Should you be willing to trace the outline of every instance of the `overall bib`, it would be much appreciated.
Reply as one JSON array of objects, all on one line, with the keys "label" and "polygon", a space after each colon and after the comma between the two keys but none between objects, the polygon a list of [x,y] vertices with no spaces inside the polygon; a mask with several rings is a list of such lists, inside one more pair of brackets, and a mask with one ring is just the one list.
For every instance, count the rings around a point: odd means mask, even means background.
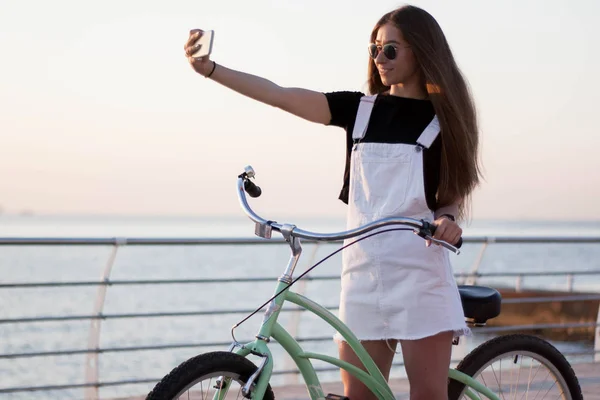
[{"label": "overall bib", "polygon": [[[453,331],[455,336],[471,333],[466,324],[457,285],[454,279],[448,250],[436,245],[426,247],[423,239],[410,231],[393,231],[379,234],[350,246],[343,251],[339,316],[360,340],[402,339],[409,340],[424,338],[446,331]],[[396,216],[434,221],[434,214],[428,207],[425,195],[423,165],[423,148],[429,148],[440,131],[438,119],[434,118],[417,140],[418,145],[360,142],[365,135],[376,96],[363,96],[360,103],[353,132],[354,145],[351,155],[350,186],[349,190],[347,228],[352,229],[381,218]],[[379,230],[403,227],[396,225],[384,227]],[[335,334],[335,340],[343,340],[340,334]],[[357,239],[347,239],[346,244]]]}]

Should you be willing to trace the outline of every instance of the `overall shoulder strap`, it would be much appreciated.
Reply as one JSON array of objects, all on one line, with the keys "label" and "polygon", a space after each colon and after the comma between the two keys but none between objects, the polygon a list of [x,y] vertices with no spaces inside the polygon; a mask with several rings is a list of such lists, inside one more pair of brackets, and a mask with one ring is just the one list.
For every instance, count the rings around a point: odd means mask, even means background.
[{"label": "overall shoulder strap", "polygon": [[422,133],[417,140],[418,144],[426,148],[429,148],[439,134],[440,130],[439,120],[436,115],[432,120]]},{"label": "overall shoulder strap", "polygon": [[360,100],[360,102],[356,118],[352,136],[353,140],[360,140],[364,137],[367,130],[368,125],[371,114],[377,95],[373,95],[371,96],[363,96]]}]

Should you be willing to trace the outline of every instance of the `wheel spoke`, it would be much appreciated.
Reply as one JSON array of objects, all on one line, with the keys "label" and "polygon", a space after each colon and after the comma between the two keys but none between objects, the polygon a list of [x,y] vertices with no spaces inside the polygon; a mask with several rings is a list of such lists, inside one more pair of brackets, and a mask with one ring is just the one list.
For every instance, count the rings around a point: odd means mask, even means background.
[{"label": "wheel spoke", "polygon": [[498,380],[496,373],[494,370],[493,365],[490,367],[492,368],[492,372],[497,384],[498,384],[499,394],[501,397],[502,395],[502,399],[505,400],[504,396],[503,395],[501,386],[499,381]]},{"label": "wheel spoke", "polygon": [[[499,383],[500,389],[502,386],[502,357],[500,360],[500,366],[499,368],[500,372]],[[501,394],[503,399],[505,399],[504,395],[503,394],[501,389],[500,394]]]},{"label": "wheel spoke", "polygon": [[[544,380],[538,381],[540,382],[535,384],[538,388],[536,395],[534,399],[535,400],[537,400],[538,396],[541,392],[543,389],[543,383],[546,382],[548,376],[550,376],[550,372],[548,370],[548,373]],[[542,366],[541,362],[539,368],[538,366],[538,371]],[[537,373],[536,374],[537,376]]]},{"label": "wheel spoke", "polygon": [[481,378],[482,380],[484,385],[487,387],[488,387],[488,385],[485,380],[485,378],[482,373]]},{"label": "wheel spoke", "polygon": [[553,389],[556,384],[556,381],[553,382],[553,383],[548,390],[547,390],[545,395],[544,396],[544,397],[549,394],[552,389]]},{"label": "wheel spoke", "polygon": [[519,365],[517,371],[518,371],[517,376],[517,380],[515,384],[515,391],[514,400],[517,400],[518,391],[520,379],[521,370],[523,357],[518,355],[515,355],[515,364],[518,362]]},{"label": "wheel spoke", "polygon": [[[509,384],[510,384],[509,389],[509,399],[512,399],[513,387],[514,382],[513,379],[514,368],[511,367],[510,369],[510,373]],[[518,389],[515,385],[515,393],[517,389]],[[513,364],[515,363],[513,357]]]},{"label": "wheel spoke", "polygon": [[[210,378],[207,386],[208,388],[206,395],[206,400],[209,400],[209,395],[211,386],[212,378]],[[204,400],[204,396],[203,394],[202,399]]]}]

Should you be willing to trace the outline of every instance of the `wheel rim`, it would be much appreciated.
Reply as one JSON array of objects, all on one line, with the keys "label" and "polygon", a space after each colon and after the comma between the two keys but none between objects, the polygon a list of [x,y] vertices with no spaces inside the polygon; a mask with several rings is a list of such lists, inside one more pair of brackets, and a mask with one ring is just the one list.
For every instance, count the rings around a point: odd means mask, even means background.
[{"label": "wheel rim", "polygon": [[[242,388],[245,383],[241,378],[239,374],[226,371],[216,371],[202,376],[192,382],[177,394],[172,400],[212,400],[216,398],[220,400],[231,400],[244,399],[242,392]],[[218,390],[222,390],[221,397],[216,397],[215,394]],[[225,385],[219,386],[218,382],[226,382]],[[223,386],[226,390],[218,389]]]},{"label": "wheel rim", "polygon": [[[485,363],[472,377],[487,387],[502,400],[539,400],[544,399],[573,400],[566,382],[559,370],[546,358],[538,354],[526,351],[512,351],[500,355]],[[468,399],[465,393],[470,388],[466,387],[461,393],[458,399]],[[487,398],[479,394],[475,392],[481,398]]]}]

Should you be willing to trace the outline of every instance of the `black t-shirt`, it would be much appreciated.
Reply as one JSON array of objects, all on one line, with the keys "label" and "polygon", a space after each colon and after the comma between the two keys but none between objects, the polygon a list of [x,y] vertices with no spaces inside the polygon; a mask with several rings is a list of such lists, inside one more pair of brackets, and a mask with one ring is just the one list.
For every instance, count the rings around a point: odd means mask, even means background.
[{"label": "black t-shirt", "polygon": [[[429,100],[421,100],[389,95],[379,95],[376,100],[372,112],[367,131],[361,142],[392,143],[402,143],[416,145],[419,137],[431,121],[435,115],[434,107]],[[353,143],[352,134],[361,97],[366,94],[359,92],[332,92],[325,93],[332,117],[330,124],[346,129],[346,161],[343,184],[339,197],[344,203],[348,204],[350,168],[350,159]],[[425,194],[428,206],[432,211],[437,209],[436,195],[439,183],[441,156],[441,135],[438,135],[430,147],[423,150],[424,176]]]}]

